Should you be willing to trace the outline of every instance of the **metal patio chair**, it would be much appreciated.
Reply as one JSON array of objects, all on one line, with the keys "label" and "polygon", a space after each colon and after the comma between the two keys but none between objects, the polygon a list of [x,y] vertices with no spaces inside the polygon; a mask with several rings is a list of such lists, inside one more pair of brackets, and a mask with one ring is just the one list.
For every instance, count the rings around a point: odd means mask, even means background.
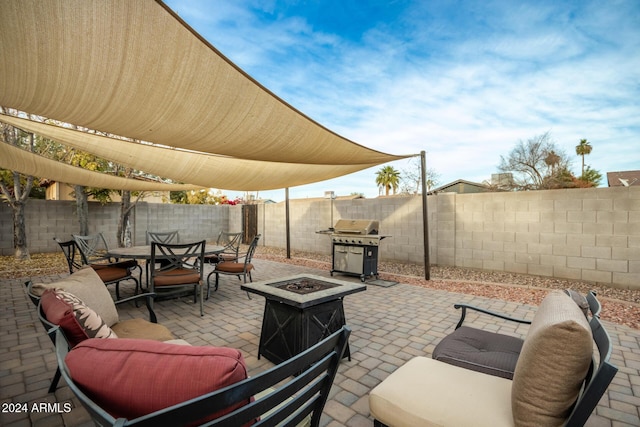
[{"label": "metal patio chair", "polygon": [[222,262],[233,262],[238,260],[240,244],[243,236],[243,232],[233,233],[222,231],[220,231],[216,241],[216,245],[225,247],[220,253],[205,256],[205,261],[215,268],[207,275],[207,283],[209,283],[210,277],[214,272],[216,265]]},{"label": "metal patio chair", "polygon": [[[203,317],[203,279],[204,253],[206,241],[202,240],[198,242],[178,244],[167,244],[155,242],[151,242],[150,281],[151,293],[165,294],[167,289],[172,290],[189,287],[193,288],[194,305],[197,301],[199,289],[200,297],[200,313]],[[157,269],[156,265],[161,265]]]},{"label": "metal patio chair", "polygon": [[[137,263],[134,264],[130,261],[114,262],[110,262],[108,257],[97,257],[89,258],[82,250],[76,239],[67,241],[62,241],[54,236],[54,239],[64,253],[69,269],[69,273],[72,274],[87,264],[94,269],[102,281],[107,285],[115,284],[116,301],[120,299],[120,282],[127,280],[133,280],[135,284],[134,296],[140,288],[140,282],[132,275],[131,270]],[[90,258],[99,262],[89,262]],[[83,236],[77,236],[82,238]]]},{"label": "metal patio chair", "polygon": [[142,276],[142,269],[136,260],[129,260],[121,261],[109,255],[109,248],[106,240],[102,232],[90,235],[72,235],[85,259],[88,264],[101,264],[108,263],[112,264],[118,262],[121,267],[125,267],[131,270],[135,269],[139,269],[139,276],[138,281],[141,282]]},{"label": "metal patio chair", "polygon": [[[153,242],[168,244],[176,244],[180,242],[179,230],[163,231],[151,231],[147,230],[145,239],[146,245],[151,245],[152,241]],[[149,278],[149,262],[145,262],[146,266],[145,265],[146,273],[146,277]],[[166,265],[166,260],[158,260],[161,265]],[[148,279],[147,284],[148,286]]]},{"label": "metal patio chair", "polygon": [[[247,276],[251,282],[252,280],[251,272],[255,268],[251,262],[261,235],[257,234],[253,239],[246,253],[239,255],[236,261],[224,262],[219,262],[207,278],[207,298],[209,298],[210,292],[210,283],[209,278],[211,274],[215,274],[215,286],[214,291],[218,290],[220,275],[232,275],[237,276],[239,280],[242,276],[245,284],[247,281]],[[251,299],[249,293],[246,294]]]}]

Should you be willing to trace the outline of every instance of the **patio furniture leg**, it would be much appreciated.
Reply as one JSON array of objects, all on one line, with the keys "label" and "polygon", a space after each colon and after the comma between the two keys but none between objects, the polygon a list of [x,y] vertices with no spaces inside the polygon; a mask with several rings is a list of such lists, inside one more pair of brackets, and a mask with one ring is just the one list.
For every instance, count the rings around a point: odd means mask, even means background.
[{"label": "patio furniture leg", "polygon": [[201,282],[199,286],[200,288],[200,315],[202,316],[204,315],[203,306],[203,302],[204,292],[203,287],[204,289],[204,284]]},{"label": "patio furniture leg", "polygon": [[53,393],[56,391],[58,383],[61,377],[61,373],[59,368],[57,368],[47,393]]}]

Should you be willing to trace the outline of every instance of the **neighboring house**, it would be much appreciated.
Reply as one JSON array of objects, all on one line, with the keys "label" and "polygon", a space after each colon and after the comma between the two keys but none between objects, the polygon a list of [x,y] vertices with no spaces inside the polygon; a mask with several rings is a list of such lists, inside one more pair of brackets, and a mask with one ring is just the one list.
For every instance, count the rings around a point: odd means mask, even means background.
[{"label": "neighboring house", "polygon": [[[75,200],[72,194],[74,190],[73,186],[65,183],[61,183],[54,181],[45,181],[42,185],[46,187],[46,200]],[[170,191],[153,191],[151,192],[145,192],[144,196],[142,200],[149,203],[169,203],[170,199]],[[110,195],[112,202],[121,202],[120,194],[114,192]],[[94,201],[96,200],[89,196],[89,201]]]},{"label": "neighboring house", "polygon": [[633,171],[629,171],[607,172],[608,187],[616,187],[623,186],[627,187],[632,186],[640,186],[640,170]]},{"label": "neighboring house", "polygon": [[427,193],[427,194],[431,195],[439,193],[447,192],[451,192],[461,194],[481,193],[486,192],[492,191],[489,186],[485,185],[486,184],[472,182],[461,179],[452,182],[434,189]]}]

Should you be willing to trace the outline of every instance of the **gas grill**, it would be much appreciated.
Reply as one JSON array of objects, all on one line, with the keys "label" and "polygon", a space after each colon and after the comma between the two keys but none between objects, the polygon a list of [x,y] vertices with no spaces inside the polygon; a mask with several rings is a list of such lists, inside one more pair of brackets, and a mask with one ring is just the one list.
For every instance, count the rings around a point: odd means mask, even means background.
[{"label": "gas grill", "polygon": [[368,276],[374,276],[378,279],[377,263],[378,265],[378,248],[382,240],[388,236],[383,236],[378,234],[379,228],[379,222],[375,220],[354,220],[342,219],[337,221],[330,236],[332,243],[332,264],[331,275],[336,272],[355,275],[359,276],[363,283]]}]

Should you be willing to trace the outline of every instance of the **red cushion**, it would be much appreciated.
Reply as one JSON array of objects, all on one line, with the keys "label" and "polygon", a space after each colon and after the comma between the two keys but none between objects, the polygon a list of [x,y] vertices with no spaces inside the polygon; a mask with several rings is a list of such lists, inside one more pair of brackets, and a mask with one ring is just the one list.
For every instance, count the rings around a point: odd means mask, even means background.
[{"label": "red cushion", "polygon": [[[121,417],[133,419],[185,401],[230,385],[247,378],[246,366],[240,351],[235,349],[209,346],[189,346],[170,344],[150,340],[122,339],[117,340],[87,339],[71,350],[65,360],[72,378],[96,403],[116,418]],[[214,419],[248,403],[247,400],[207,418]]]},{"label": "red cushion", "polygon": [[57,297],[54,289],[48,289],[43,294],[41,298],[41,303],[42,309],[47,320],[52,323],[60,326],[71,346],[74,346],[83,341],[89,338],[84,329],[79,323],[76,318],[72,306]]}]

